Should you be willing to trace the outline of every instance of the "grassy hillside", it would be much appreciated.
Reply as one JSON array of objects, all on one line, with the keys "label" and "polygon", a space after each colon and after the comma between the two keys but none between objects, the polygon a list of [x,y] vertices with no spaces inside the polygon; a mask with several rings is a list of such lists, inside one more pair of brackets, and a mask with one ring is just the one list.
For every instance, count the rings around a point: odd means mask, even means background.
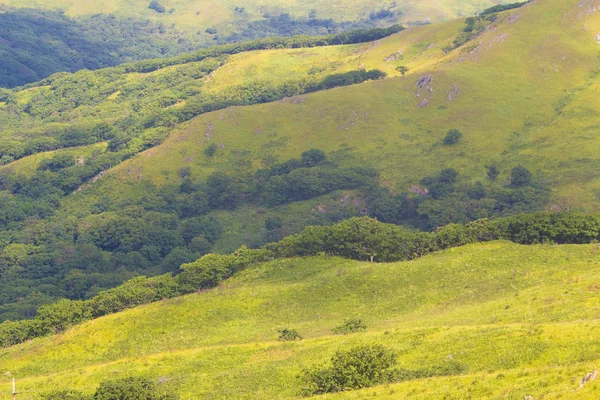
[{"label": "grassy hillside", "polygon": [[[540,0],[523,8],[504,14],[481,36],[447,55],[440,50],[453,40],[463,26],[460,22],[413,28],[370,45],[302,50],[263,51],[232,56],[228,63],[213,73],[204,90],[218,92],[239,84],[242,80],[264,82],[286,78],[288,73],[299,76],[314,67],[335,71],[363,67],[380,69],[390,74],[390,79],[301,96],[263,105],[233,108],[203,115],[174,129],[165,143],[144,153],[109,172],[104,181],[67,201],[68,207],[80,207],[103,193],[111,193],[117,203],[140,197],[148,184],[180,183],[177,171],[189,166],[193,180],[201,181],[213,171],[268,165],[274,159],[283,161],[311,148],[323,149],[342,165],[369,165],[380,171],[383,183],[396,191],[405,191],[444,168],[456,168],[464,182],[486,181],[487,166],[496,165],[501,172],[500,181],[507,182],[511,167],[523,164],[553,187],[551,209],[597,209],[596,193],[600,185],[595,173],[599,143],[593,132],[599,121],[595,112],[598,61],[594,27],[600,23],[598,14],[578,8],[575,1]],[[457,146],[443,146],[441,141],[449,128],[459,128],[466,136]],[[202,153],[211,142],[220,148],[212,159]],[[403,78],[394,70],[397,65],[405,65],[411,70]],[[419,87],[418,82],[422,77],[432,77],[432,84]],[[403,60],[384,61],[400,50],[403,54]],[[573,30],[572,26],[587,26],[588,30]]]},{"label": "grassy hillside", "polygon": [[[600,260],[597,245],[522,246],[505,242],[493,242],[448,250],[411,262],[387,264],[364,263],[335,258],[313,258],[280,260],[253,267],[215,289],[145,306],[85,323],[57,336],[40,339],[0,351],[1,366],[19,381],[21,399],[35,399],[49,388],[75,388],[90,393],[101,380],[141,374],[158,379],[183,398],[297,398],[300,384],[295,377],[303,367],[326,362],[335,351],[366,343],[381,343],[397,350],[401,368],[434,366],[451,359],[467,368],[463,375],[418,380],[330,396],[325,398],[394,398],[410,396],[417,398],[596,398],[599,387],[595,380],[578,389],[581,378],[596,368],[598,353],[596,317],[600,306],[597,299]],[[345,336],[332,335],[331,329],[350,317],[364,319],[369,331]],[[305,339],[295,342],[277,342],[277,330],[286,327],[298,329]],[[1,391],[1,398],[9,398],[8,391]],[[8,385],[9,376],[0,378]]]}]

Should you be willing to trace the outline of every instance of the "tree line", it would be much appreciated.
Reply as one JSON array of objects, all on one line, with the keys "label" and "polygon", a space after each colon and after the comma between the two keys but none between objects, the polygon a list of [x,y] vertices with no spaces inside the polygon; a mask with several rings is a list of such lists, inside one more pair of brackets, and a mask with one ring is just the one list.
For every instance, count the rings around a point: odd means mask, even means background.
[{"label": "tree line", "polygon": [[193,292],[202,289],[214,287],[236,273],[255,264],[279,258],[325,254],[359,260],[386,262],[409,260],[443,249],[474,243],[496,240],[508,240],[522,244],[552,243],[565,244],[582,244],[600,241],[600,213],[588,214],[573,212],[538,212],[490,220],[485,219],[466,224],[452,224],[431,232],[424,232],[384,223],[368,217],[352,218],[331,226],[313,226],[305,228],[302,232],[258,249],[241,248],[231,255],[208,254],[191,263],[181,264],[177,275],[167,274],[150,278],[139,277],[113,289],[102,292],[88,300],[61,300],[56,303],[40,307],[34,319],[18,321],[6,321],[0,324],[0,346],[7,347],[33,338],[63,331],[77,323],[140,305]]}]

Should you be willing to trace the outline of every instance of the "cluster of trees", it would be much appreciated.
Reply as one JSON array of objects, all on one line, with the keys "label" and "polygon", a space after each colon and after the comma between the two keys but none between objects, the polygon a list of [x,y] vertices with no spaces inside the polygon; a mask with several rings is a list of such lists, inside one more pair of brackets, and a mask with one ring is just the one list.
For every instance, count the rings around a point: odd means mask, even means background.
[{"label": "cluster of trees", "polygon": [[447,53],[466,44],[484,32],[486,28],[490,23],[495,21],[498,15],[494,13],[482,14],[481,15],[467,18],[463,30],[455,39],[452,44],[444,47],[443,52]]},{"label": "cluster of trees", "polygon": [[[422,183],[429,191],[428,196],[409,193],[393,194],[378,185],[377,171],[364,167],[341,167],[330,161],[322,151],[313,149],[303,153],[299,159],[291,159],[254,172],[249,171],[232,174],[217,171],[202,182],[194,181],[189,169],[181,169],[179,182],[157,188],[147,182],[143,198],[124,202],[101,196],[91,208],[92,216],[61,218],[53,215],[62,198],[91,177],[119,162],[124,153],[98,152],[82,161],[61,153],[41,163],[38,171],[29,178],[7,175],[1,181],[0,243],[3,249],[0,255],[0,320],[28,318],[34,315],[37,307],[61,298],[84,300],[137,274],[150,275],[177,271],[180,265],[210,252],[221,236],[221,225],[207,214],[217,210],[233,210],[242,205],[259,205],[267,208],[309,199],[339,190],[361,190],[366,198],[368,214],[382,221],[406,225],[428,230],[451,223],[466,223],[475,219],[501,216],[519,212],[537,210],[546,201],[548,190],[538,187],[527,169],[519,166],[512,171],[510,184],[503,186],[497,183],[499,170],[492,166],[488,172],[490,183],[457,183],[458,171],[446,168],[437,176],[425,178]],[[282,238],[285,232],[280,219],[273,215],[266,220],[264,229],[246,243],[254,248]],[[339,212],[319,213],[305,224],[330,224],[359,214],[355,207],[341,207]],[[379,259],[377,254],[362,254],[359,246],[349,257]],[[401,230],[397,239],[409,244],[414,232]],[[214,157],[215,148],[205,157]],[[428,252],[428,247],[415,246]]]},{"label": "cluster of trees", "polygon": [[[77,160],[71,155],[60,153],[40,163],[39,170],[30,177],[6,176],[1,182],[5,195],[1,197],[0,228],[4,229],[0,237],[3,249],[0,255],[0,320],[32,317],[38,306],[57,298],[86,299],[137,274],[153,274],[177,271],[180,265],[210,252],[221,234],[221,225],[207,214],[215,210],[232,210],[245,203],[256,203],[269,207],[314,197],[337,190],[359,188],[377,178],[376,171],[364,168],[341,168],[330,162],[322,151],[313,149],[303,153],[300,159],[292,159],[257,172],[232,176],[218,171],[202,182],[194,182],[188,168],[180,171],[180,183],[165,185],[159,189],[149,184],[142,199],[132,204],[116,203],[108,197],[101,197],[91,208],[92,214],[82,219],[71,217],[66,221],[52,216],[61,198],[93,176],[119,161],[112,152],[93,154],[84,160]],[[265,237],[257,237],[250,243],[256,246],[279,238],[280,221],[275,218],[267,220]]]},{"label": "cluster of trees", "polygon": [[[177,275],[167,274],[151,278],[138,277],[116,288],[101,292],[87,300],[62,300],[54,304],[40,306],[34,319],[0,323],[0,346],[9,346],[40,336],[62,331],[79,322],[161,299],[173,297],[203,289],[214,287],[234,274],[254,264],[278,258],[326,254],[360,260],[387,262],[413,259],[435,251],[467,244],[501,239],[523,244],[545,243],[580,244],[600,241],[600,214],[538,212],[490,220],[484,219],[464,225],[452,224],[431,232],[423,232],[385,223],[366,217],[352,218],[332,226],[314,226],[305,228],[303,232],[257,249],[242,248],[230,255],[207,254],[193,262],[182,264]],[[360,322],[350,321],[338,329],[341,334],[363,329]]]},{"label": "cluster of trees", "polygon": [[459,172],[451,168],[444,169],[436,176],[426,177],[421,180],[421,185],[427,189],[427,195],[405,192],[393,195],[386,188],[374,187],[366,192],[370,215],[384,222],[407,225],[425,230],[429,230],[452,223],[464,223],[483,218],[500,217],[518,213],[538,211],[549,199],[550,191],[546,184],[539,179],[534,179],[530,171],[523,166],[512,168],[509,182],[503,186],[498,179],[500,170],[495,166],[490,166],[488,172],[488,182],[462,183],[458,181]]},{"label": "cluster of trees", "polygon": [[525,5],[531,1],[529,0],[530,1],[519,2],[507,4],[501,4],[487,8],[478,15],[483,16],[500,12],[507,11],[513,9],[519,8]]},{"label": "cluster of trees", "polygon": [[444,47],[443,52],[447,53],[469,42],[484,32],[487,26],[498,18],[497,13],[521,7],[529,3],[531,0],[508,4],[501,4],[497,5],[484,10],[478,16],[466,18],[464,30],[455,38],[452,44]]},{"label": "cluster of trees", "polygon": [[[374,28],[384,20],[390,21],[396,17],[396,13],[389,10],[380,10],[369,13],[369,18],[355,21],[336,21],[332,19],[323,19],[317,18],[316,11],[311,12],[307,18],[296,18],[286,13],[272,15],[267,13],[263,19],[251,22],[238,32],[227,36],[222,36],[218,35],[212,38],[219,43],[231,43],[257,39],[266,37],[279,36],[291,37],[296,36],[313,36],[337,34],[359,29],[369,29]],[[215,29],[213,33],[217,33]]]}]

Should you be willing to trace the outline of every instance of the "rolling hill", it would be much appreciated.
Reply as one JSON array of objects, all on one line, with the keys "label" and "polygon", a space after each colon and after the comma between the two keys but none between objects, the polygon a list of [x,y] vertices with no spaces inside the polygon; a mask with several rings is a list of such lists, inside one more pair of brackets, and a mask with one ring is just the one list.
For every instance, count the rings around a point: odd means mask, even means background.
[{"label": "rolling hill", "polygon": [[[136,375],[148,375],[184,398],[298,398],[302,383],[296,379],[302,368],[326,362],[335,351],[366,343],[380,343],[397,350],[400,367],[410,369],[432,367],[446,363],[460,364],[462,373],[404,382],[317,398],[525,398],[596,398],[599,385],[593,380],[579,387],[583,377],[597,368],[598,352],[597,332],[599,262],[597,245],[545,245],[525,246],[504,242],[491,242],[452,249],[409,262],[385,264],[357,262],[338,258],[317,257],[284,259],[254,266],[214,289],[156,303],[87,322],[58,335],[35,340],[0,351],[1,370],[11,372],[0,378],[7,389],[10,376],[18,379],[20,399],[35,399],[51,390],[70,388],[92,393],[100,380]],[[368,332],[334,336],[330,330],[348,318],[361,318],[368,326]],[[298,329],[304,339],[292,342],[277,341],[277,330],[287,327]],[[0,398],[9,398],[8,390],[2,390]]]},{"label": "rolling hill", "polygon": [[[517,9],[480,18],[414,27],[364,44],[359,36],[265,40],[242,45],[227,45],[174,58],[130,64],[107,69],[57,75],[19,89],[1,91],[2,145],[2,237],[0,319],[17,319],[33,315],[37,306],[61,298],[86,298],[136,275],[176,271],[179,266],[209,251],[231,252],[243,244],[255,247],[290,234],[310,224],[328,224],[365,212],[384,221],[430,229],[450,223],[538,210],[597,210],[598,177],[597,98],[599,16],[594,2],[538,0]],[[444,136],[453,128],[464,134],[458,143],[444,146]],[[512,174],[517,167],[526,167],[526,185],[514,184]],[[323,152],[323,158],[313,162],[302,154],[312,149]],[[289,189],[300,182],[309,189],[301,196]],[[409,68],[404,77],[397,69],[400,65]],[[488,177],[492,166],[500,176]]]}]

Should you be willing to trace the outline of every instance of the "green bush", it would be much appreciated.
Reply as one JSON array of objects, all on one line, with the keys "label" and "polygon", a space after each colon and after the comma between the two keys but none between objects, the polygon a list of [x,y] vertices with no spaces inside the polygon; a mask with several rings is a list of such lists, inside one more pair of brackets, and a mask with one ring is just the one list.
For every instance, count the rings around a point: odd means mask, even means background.
[{"label": "green bush", "polygon": [[298,331],[294,329],[285,328],[283,329],[278,331],[279,334],[278,339],[280,341],[292,341],[301,340],[302,338]]},{"label": "green bush", "polygon": [[455,129],[452,129],[447,132],[447,134],[444,139],[443,143],[446,145],[453,145],[458,143],[459,141],[463,136],[463,135],[459,130]]},{"label": "green bush", "polygon": [[307,396],[364,388],[391,381],[395,373],[391,369],[396,363],[397,356],[394,351],[381,345],[356,346],[348,351],[338,351],[331,359],[331,366],[323,367],[316,367],[304,370],[301,376],[303,384],[302,395]]},{"label": "green bush", "polygon": [[347,319],[343,324],[332,329],[333,334],[342,334],[344,335],[352,333],[363,332],[367,331],[367,326],[359,319]]},{"label": "green bush", "polygon": [[213,143],[206,147],[204,151],[205,155],[212,158],[217,150],[217,145]]},{"label": "green bush", "polygon": [[515,187],[520,187],[525,186],[530,184],[532,179],[532,175],[530,171],[526,168],[522,166],[519,166],[512,169],[511,174],[511,185]]},{"label": "green bush", "polygon": [[105,381],[100,384],[94,396],[94,400],[173,400],[178,398],[178,395],[164,393],[160,389],[158,384],[148,379],[140,377],[130,377],[115,380]]}]

